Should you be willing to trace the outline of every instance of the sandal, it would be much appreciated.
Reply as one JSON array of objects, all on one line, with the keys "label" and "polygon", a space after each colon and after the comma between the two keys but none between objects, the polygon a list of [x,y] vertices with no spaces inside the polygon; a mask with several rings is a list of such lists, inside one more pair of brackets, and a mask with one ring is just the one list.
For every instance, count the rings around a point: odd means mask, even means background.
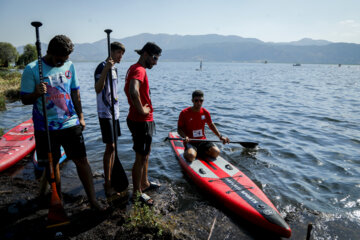
[{"label": "sandal", "polygon": [[159,188],[161,185],[158,183],[149,181],[150,185],[150,186],[142,190],[142,192],[145,192]]},{"label": "sandal", "polygon": [[154,204],[154,202],[152,198],[146,194],[144,193],[142,193],[139,198],[139,201],[142,203],[147,205],[148,206],[153,206]]}]

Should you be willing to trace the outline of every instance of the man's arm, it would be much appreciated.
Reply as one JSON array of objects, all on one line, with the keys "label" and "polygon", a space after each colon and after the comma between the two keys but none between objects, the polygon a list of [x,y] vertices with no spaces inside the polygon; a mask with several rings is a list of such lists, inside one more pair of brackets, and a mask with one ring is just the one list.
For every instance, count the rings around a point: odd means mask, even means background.
[{"label": "man's arm", "polygon": [[71,98],[74,105],[75,110],[79,118],[80,124],[82,126],[82,130],[84,130],[86,125],[84,120],[84,116],[83,116],[81,100],[80,95],[80,90],[78,89],[74,90],[71,90]]},{"label": "man's arm", "polygon": [[136,79],[130,79],[129,94],[131,101],[138,113],[142,114],[143,115],[148,115],[150,112],[150,108],[147,103],[143,106],[141,102],[139,90],[140,88],[140,81]]},{"label": "man's arm", "polygon": [[34,104],[35,101],[40,97],[47,92],[46,83],[41,83],[37,85],[36,84],[35,90],[34,92],[29,94],[25,94],[21,95],[21,100],[23,104],[27,105]]},{"label": "man's arm", "polygon": [[96,81],[95,86],[95,90],[98,95],[103,89],[104,88],[106,79],[110,69],[114,66],[115,63],[114,62],[111,58],[109,58],[106,63],[105,66],[102,71],[100,77],[98,81]]},{"label": "man's arm", "polygon": [[223,143],[223,144],[231,142],[230,141],[228,137],[223,137],[219,131],[218,130],[215,124],[212,122],[209,126],[209,127],[213,132],[215,135],[219,137],[219,138]]},{"label": "man's arm", "polygon": [[188,135],[187,137],[185,133],[180,126],[178,126],[177,131],[179,135],[183,138],[185,138],[184,142],[187,143],[189,142],[189,138]]}]

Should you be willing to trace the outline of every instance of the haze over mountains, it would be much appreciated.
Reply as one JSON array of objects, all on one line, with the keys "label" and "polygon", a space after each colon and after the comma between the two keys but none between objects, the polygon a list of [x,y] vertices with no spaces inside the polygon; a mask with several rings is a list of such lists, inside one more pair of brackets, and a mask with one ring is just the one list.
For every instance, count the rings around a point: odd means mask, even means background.
[{"label": "haze over mountains", "polygon": [[[151,41],[157,43],[163,50],[161,61],[197,61],[201,60],[206,61],[243,62],[254,62],[299,63],[344,64],[360,64],[360,44],[346,43],[334,43],[323,40],[314,40],[306,38],[293,42],[284,42],[278,43],[268,42],[264,42],[255,38],[243,38],[239,36],[226,36],[213,34],[203,35],[188,35],[150,34],[145,33],[120,39],[111,38],[111,41],[118,41],[123,43],[127,49],[122,61],[137,61],[138,55],[133,51],[142,47],[146,42]],[[72,61],[101,61],[107,57],[106,37],[102,40],[92,43],[75,44],[75,48],[74,53],[70,57]],[[43,44],[42,49],[45,54],[47,45]],[[22,47],[18,47],[18,51],[22,52]]]}]

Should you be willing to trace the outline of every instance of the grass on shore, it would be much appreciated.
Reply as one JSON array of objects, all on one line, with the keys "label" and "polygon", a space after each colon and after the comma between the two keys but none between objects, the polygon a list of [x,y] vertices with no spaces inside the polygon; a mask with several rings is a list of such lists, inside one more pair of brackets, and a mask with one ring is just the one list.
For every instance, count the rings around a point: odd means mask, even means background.
[{"label": "grass on shore", "polygon": [[6,100],[11,101],[16,101],[20,99],[20,91],[21,77],[21,73],[17,71],[11,71],[7,69],[0,69],[0,111],[2,111],[6,109],[6,105],[5,104]]}]

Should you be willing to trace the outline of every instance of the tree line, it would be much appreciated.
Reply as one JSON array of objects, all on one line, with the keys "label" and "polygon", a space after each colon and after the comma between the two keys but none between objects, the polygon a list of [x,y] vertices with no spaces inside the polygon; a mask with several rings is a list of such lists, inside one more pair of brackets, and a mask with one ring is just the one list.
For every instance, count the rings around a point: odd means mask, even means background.
[{"label": "tree line", "polygon": [[20,55],[12,44],[5,42],[0,42],[0,67],[5,67],[5,68],[9,67],[13,62],[17,67],[22,68],[25,66],[29,63],[37,59],[37,53],[36,48],[33,44],[28,44],[24,46],[24,50],[23,54]]}]

